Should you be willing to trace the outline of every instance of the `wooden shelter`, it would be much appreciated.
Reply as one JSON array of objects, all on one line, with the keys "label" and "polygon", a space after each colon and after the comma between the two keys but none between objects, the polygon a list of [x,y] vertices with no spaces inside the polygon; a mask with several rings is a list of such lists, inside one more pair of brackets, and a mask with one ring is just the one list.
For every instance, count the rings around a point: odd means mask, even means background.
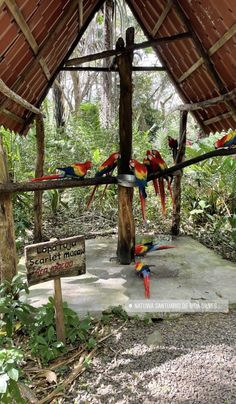
[{"label": "wooden shelter", "polygon": [[[132,50],[152,46],[163,66],[158,70],[165,70],[175,86],[184,103],[180,108],[180,146],[177,161],[180,165],[169,170],[173,172],[184,166],[183,159],[185,150],[187,111],[191,111],[205,134],[236,127],[236,53],[235,49],[236,37],[236,0],[125,0],[147,36],[147,41],[142,44],[135,44],[131,31],[127,32],[126,44],[109,51],[70,60],[69,57],[95,14],[103,4],[105,0],[0,0],[0,125],[20,134],[26,134],[36,115],[37,117],[37,132],[38,156],[36,172],[43,173],[43,144],[44,134],[40,106],[48,91],[60,70],[67,69],[83,70],[82,63],[109,56],[116,56],[122,91],[132,93],[131,72],[136,69],[132,65]],[[40,190],[56,187],[84,186],[99,183],[116,182],[116,179],[89,179],[80,184],[68,179],[61,184],[12,184],[8,181],[6,165],[1,146],[0,155],[1,162],[0,185],[0,235],[8,234],[0,242],[0,256],[1,272],[14,274],[15,260],[9,264],[9,257],[15,251],[13,226],[11,209],[11,193],[19,191]],[[128,263],[132,258],[132,250],[134,242],[134,229],[132,223],[132,218],[129,214],[132,202],[132,194],[119,187],[119,200],[125,208],[119,213],[119,245],[125,245],[120,253],[122,263]],[[120,142],[122,154],[120,172],[127,172],[127,162],[131,156],[132,140],[132,95],[126,98],[126,105],[120,103],[120,111],[125,112],[129,117],[120,130]],[[178,234],[180,211],[180,191],[181,171],[175,178],[175,211],[173,215],[172,232]],[[35,198],[36,217],[40,217],[40,207],[41,193],[36,193]],[[129,231],[129,237],[122,229],[123,224]],[[217,154],[234,154],[231,150]],[[40,225],[36,232],[40,240]],[[7,248],[7,239],[12,241]],[[120,119],[124,123],[124,112]]]}]

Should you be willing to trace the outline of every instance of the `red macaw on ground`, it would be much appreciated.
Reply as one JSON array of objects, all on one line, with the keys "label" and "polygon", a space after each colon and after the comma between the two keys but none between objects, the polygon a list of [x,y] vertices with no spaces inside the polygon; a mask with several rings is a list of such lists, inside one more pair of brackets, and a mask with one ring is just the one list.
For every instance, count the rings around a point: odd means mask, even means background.
[{"label": "red macaw on ground", "polygon": [[154,244],[153,242],[146,242],[148,243],[140,244],[136,244],[135,247],[135,255],[138,256],[142,256],[142,257],[146,256],[146,254],[153,251],[157,251],[167,249],[176,248],[175,246],[167,245],[161,245],[158,243]]},{"label": "red macaw on ground", "polygon": [[150,267],[142,262],[138,261],[140,262],[135,263],[135,268],[136,272],[139,276],[143,278],[144,283],[145,295],[146,298],[150,298],[150,274],[151,272]]},{"label": "red macaw on ground", "polygon": [[216,149],[224,147],[228,147],[230,148],[236,146],[236,131],[231,131],[226,135],[224,136],[220,139],[215,142],[215,147]]},{"label": "red macaw on ground", "polygon": [[68,177],[68,178],[72,178],[83,179],[87,172],[91,167],[92,165],[91,161],[87,161],[83,163],[74,163],[69,166],[57,168],[57,170],[63,171],[63,173],[61,174],[56,174],[48,175],[36,178],[34,178],[30,181],[52,180],[55,179],[62,179]]},{"label": "red macaw on ground", "polygon": [[138,162],[137,160],[133,159],[131,160],[130,161],[130,167],[134,172],[136,183],[138,185],[139,189],[139,193],[141,206],[143,222],[145,225],[146,221],[146,200],[147,196],[145,188],[147,185],[147,181],[148,171],[146,165]]},{"label": "red macaw on ground", "polygon": [[[120,157],[120,153],[118,152],[114,152],[116,153],[111,154],[108,159],[103,162],[98,168],[97,173],[96,171],[95,177],[100,177],[104,175],[109,176],[107,175],[112,175],[112,174],[114,170],[117,166],[117,162]],[[90,206],[94,196],[95,192],[98,187],[96,184],[91,194],[87,203],[87,208],[88,210]],[[108,183],[105,187],[103,194],[106,190],[108,185]]]}]

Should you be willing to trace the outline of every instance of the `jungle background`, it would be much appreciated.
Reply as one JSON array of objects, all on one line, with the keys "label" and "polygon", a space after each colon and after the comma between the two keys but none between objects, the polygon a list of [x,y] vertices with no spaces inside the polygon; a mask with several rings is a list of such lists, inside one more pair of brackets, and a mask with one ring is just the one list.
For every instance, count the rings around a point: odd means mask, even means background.
[{"label": "jungle background", "polygon": [[[57,167],[65,166],[74,162],[93,161],[93,167],[89,175],[93,177],[97,168],[110,154],[119,149],[118,138],[119,78],[117,73],[109,73],[61,71],[42,106],[45,117],[45,135],[46,139],[45,174],[55,173]],[[225,257],[236,261],[236,160],[234,156],[210,159],[185,169],[183,179],[181,232],[192,235],[208,246],[215,249]],[[165,72],[133,72],[133,157],[142,162],[147,149],[154,148],[160,150],[168,165],[173,165],[172,156],[167,144],[167,135],[178,138],[179,128],[179,112],[171,112],[181,101]],[[91,208],[86,211],[86,204],[92,187],[44,191],[44,238],[72,236],[78,234],[117,231],[117,187],[111,185],[102,199],[103,187],[99,187]],[[146,39],[131,13],[122,1],[118,1],[115,10],[108,0],[103,9],[95,17],[89,26],[71,57],[76,57],[113,48],[118,37],[125,37],[125,29],[130,26],[135,26],[135,42],[141,42]],[[25,138],[2,130],[12,181],[26,181],[34,177],[36,154],[36,143],[34,125]],[[135,191],[134,206],[134,214],[138,233],[145,231],[168,234],[171,226],[171,202],[169,197],[166,219],[162,217],[159,199],[155,196],[150,182],[148,189],[147,209],[148,229],[143,229],[138,196]],[[14,209],[17,245],[20,254],[24,245],[32,241],[33,205],[33,193],[28,193],[14,195]],[[190,114],[188,120],[186,160],[214,149],[214,141],[224,135],[217,133],[206,138]],[[151,65],[156,66],[161,64],[151,48],[134,53],[134,65],[139,66]],[[110,66],[112,59],[91,62],[90,66]]]}]

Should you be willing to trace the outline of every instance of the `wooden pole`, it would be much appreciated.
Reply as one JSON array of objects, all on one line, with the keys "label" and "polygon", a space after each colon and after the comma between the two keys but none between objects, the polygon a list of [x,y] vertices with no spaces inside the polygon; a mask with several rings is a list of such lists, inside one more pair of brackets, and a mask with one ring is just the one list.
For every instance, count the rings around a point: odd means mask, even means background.
[{"label": "wooden pole", "polygon": [[[36,135],[37,153],[35,171],[35,177],[40,177],[43,175],[44,159],[44,140],[45,136],[44,129],[44,124],[42,116],[36,116]],[[34,196],[34,242],[36,243],[42,241],[42,210],[43,212],[42,205],[43,191],[35,191]]]},{"label": "wooden pole", "polygon": [[55,278],[54,281],[54,295],[55,309],[56,329],[57,337],[58,341],[63,341],[61,342],[65,343],[65,330],[64,319],[63,304],[61,286],[61,278]]},{"label": "wooden pole", "polygon": [[[115,59],[118,67],[120,79],[120,93],[119,116],[119,126],[120,148],[121,158],[118,167],[118,174],[130,173],[129,162],[131,158],[132,148],[132,67],[133,53],[129,54],[122,54]],[[122,186],[118,186],[118,213],[119,217],[118,230],[118,239],[117,256],[120,263],[126,265],[130,264],[134,259],[135,233],[135,228],[132,210],[133,188],[127,188]],[[126,46],[132,46],[134,39],[134,28],[129,28],[126,32]],[[124,45],[124,41],[120,38],[116,45],[118,49],[123,49]]]},{"label": "wooden pole", "polygon": [[[17,271],[17,261],[15,239],[13,212],[11,194],[7,193],[0,193],[0,282],[7,279],[10,283]],[[8,172],[6,156],[3,147],[2,141],[2,137],[0,135],[0,183],[5,184],[9,182],[9,176]]]},{"label": "wooden pole", "polygon": [[[171,231],[172,235],[178,235],[180,230],[180,222],[181,200],[181,182],[183,173],[181,169],[174,178],[173,189],[173,197],[174,201],[173,205],[172,224]],[[181,111],[180,116],[180,121],[179,144],[179,148],[178,153],[176,159],[176,164],[180,163],[184,160],[186,144],[186,137],[187,117],[188,111]]]}]

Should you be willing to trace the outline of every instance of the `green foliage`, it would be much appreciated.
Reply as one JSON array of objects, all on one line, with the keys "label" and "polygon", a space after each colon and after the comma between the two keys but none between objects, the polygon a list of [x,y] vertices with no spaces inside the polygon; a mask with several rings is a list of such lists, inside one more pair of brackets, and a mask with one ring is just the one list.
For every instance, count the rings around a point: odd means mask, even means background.
[{"label": "green foliage", "polygon": [[[66,351],[66,347],[62,342],[57,340],[55,321],[55,315],[54,300],[51,296],[48,303],[38,308],[34,320],[34,327],[32,327],[30,335],[29,344],[33,356],[38,356],[42,361],[45,364],[54,359]],[[93,346],[93,341],[89,336],[92,320],[90,317],[80,320],[76,313],[68,307],[67,303],[65,301],[63,304],[64,319],[66,336],[66,342],[72,344],[78,341],[83,342],[81,343],[87,342],[89,350]]]},{"label": "green foliage", "polygon": [[23,358],[23,353],[19,350],[15,348],[8,349],[0,349],[0,403],[5,404],[17,403],[22,404],[26,402],[21,396],[17,382],[18,382],[20,371],[18,367],[21,363]]},{"label": "green foliage", "polygon": [[20,292],[29,293],[28,286],[24,281],[22,275],[16,275],[13,279],[11,284],[6,280],[0,284],[0,312],[1,318],[0,329],[3,336],[12,337],[16,329],[20,328],[26,332],[27,327],[31,326],[33,317],[32,317],[35,310],[34,308],[23,301],[19,300],[19,296]]}]

